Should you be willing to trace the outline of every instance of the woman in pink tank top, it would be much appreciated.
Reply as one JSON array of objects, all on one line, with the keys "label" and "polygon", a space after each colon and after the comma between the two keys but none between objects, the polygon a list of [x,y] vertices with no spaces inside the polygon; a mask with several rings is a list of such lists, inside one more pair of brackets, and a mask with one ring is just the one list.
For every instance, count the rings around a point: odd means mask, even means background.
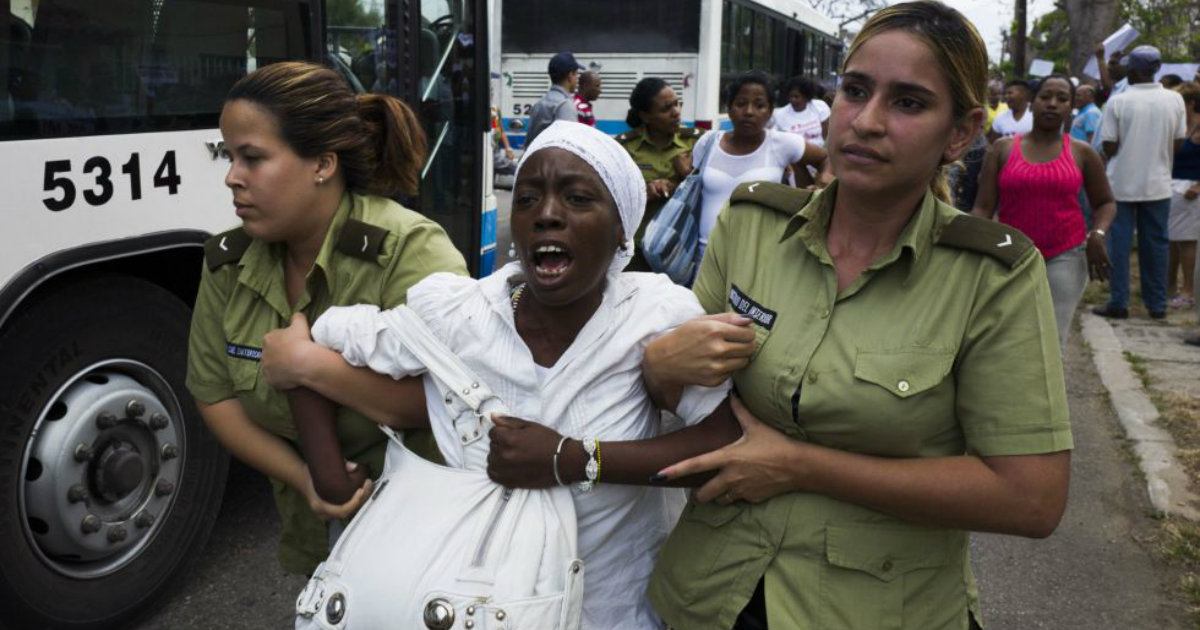
[{"label": "woman in pink tank top", "polygon": [[[980,174],[980,187],[972,213],[985,218],[993,217],[1020,230],[1032,239],[1046,261],[1047,273],[1061,345],[1065,346],[1071,320],[1089,277],[1106,281],[1110,267],[1103,238],[1116,213],[1115,201],[1100,156],[1089,144],[1072,139],[1063,129],[1074,99],[1074,86],[1066,76],[1055,74],[1046,78],[1036,87],[1032,105],[1033,129],[1028,134],[999,139],[990,147]],[[1095,211],[1093,229],[1088,231],[1080,204],[1081,190],[1085,192]]]}]

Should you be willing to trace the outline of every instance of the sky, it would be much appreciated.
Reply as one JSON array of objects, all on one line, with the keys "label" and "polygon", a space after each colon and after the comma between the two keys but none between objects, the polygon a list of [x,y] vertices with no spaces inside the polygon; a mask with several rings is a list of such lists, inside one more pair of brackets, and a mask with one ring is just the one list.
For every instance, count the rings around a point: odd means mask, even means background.
[{"label": "sky", "polygon": [[[990,59],[998,63],[1002,46],[1001,30],[1009,27],[1013,19],[1014,0],[941,0],[946,4],[957,9],[972,21],[987,45]],[[1048,13],[1054,9],[1054,0],[1027,0],[1027,23],[1031,29],[1036,18]],[[889,4],[896,4],[901,0],[889,0]]]}]

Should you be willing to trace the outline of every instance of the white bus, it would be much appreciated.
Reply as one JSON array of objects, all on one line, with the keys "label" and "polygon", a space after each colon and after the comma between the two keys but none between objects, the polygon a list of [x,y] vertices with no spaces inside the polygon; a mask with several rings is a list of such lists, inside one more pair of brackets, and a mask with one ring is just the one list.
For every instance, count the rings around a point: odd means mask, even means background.
[{"label": "white bus", "polygon": [[571,51],[582,65],[599,71],[604,84],[600,98],[593,105],[598,129],[613,135],[629,129],[625,124],[629,96],[638,81],[651,75],[664,79],[682,98],[684,124],[710,128],[729,124],[719,95],[722,86],[735,74],[750,70],[762,70],[779,83],[799,73],[831,84],[839,70],[844,48],[836,24],[801,0],[572,0],[569,5],[551,0],[495,0],[500,3],[501,97],[499,105],[511,143],[522,144],[529,110],[550,88],[546,65],[555,52]]},{"label": "white bus", "polygon": [[223,97],[232,83],[246,72],[281,59],[310,59],[329,63],[361,90],[387,91],[418,105],[432,148],[419,197],[406,203],[441,222],[477,273],[489,273],[496,237],[487,95],[488,4],[483,0],[0,0],[0,151],[3,197],[0,201],[0,627],[119,627],[163,597],[174,576],[199,554],[219,511],[229,458],[205,429],[183,384],[189,320],[207,237],[236,225],[216,128]]}]

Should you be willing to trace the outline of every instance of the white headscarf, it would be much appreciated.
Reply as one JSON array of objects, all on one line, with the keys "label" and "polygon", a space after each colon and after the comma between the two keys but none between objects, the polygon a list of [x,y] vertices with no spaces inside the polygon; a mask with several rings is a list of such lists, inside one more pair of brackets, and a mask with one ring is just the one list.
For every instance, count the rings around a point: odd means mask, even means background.
[{"label": "white headscarf", "polygon": [[622,248],[618,249],[608,270],[609,276],[621,272],[632,258],[634,251],[633,238],[642,220],[646,201],[645,183],[640,170],[626,150],[612,138],[590,126],[577,122],[558,120],[538,134],[532,144],[526,149],[517,166],[516,175],[518,181],[521,168],[534,153],[547,148],[560,148],[568,151],[584,160],[596,171],[614,199],[626,239]]}]

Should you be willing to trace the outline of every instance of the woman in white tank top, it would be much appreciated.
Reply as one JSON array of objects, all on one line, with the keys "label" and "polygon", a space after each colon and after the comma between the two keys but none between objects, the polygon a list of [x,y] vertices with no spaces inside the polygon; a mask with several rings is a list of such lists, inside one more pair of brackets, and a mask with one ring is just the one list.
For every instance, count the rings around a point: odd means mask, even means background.
[{"label": "woman in white tank top", "polygon": [[704,168],[700,228],[701,249],[706,245],[708,234],[736,186],[744,182],[761,181],[780,182],[788,165],[814,166],[822,171],[822,176],[828,177],[826,153],[822,148],[805,142],[803,136],[766,129],[773,112],[768,79],[760,72],[750,72],[740,76],[729,85],[724,101],[734,129],[727,133],[710,134],[701,140],[696,150],[698,156],[709,150],[713,151]]}]

